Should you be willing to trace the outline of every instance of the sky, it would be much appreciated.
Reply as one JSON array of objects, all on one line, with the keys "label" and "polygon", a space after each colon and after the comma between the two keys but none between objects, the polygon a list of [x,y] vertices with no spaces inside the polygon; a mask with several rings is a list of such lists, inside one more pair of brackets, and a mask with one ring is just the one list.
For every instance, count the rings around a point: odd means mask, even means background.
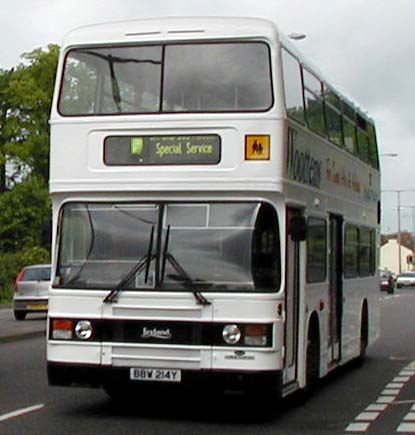
[{"label": "sky", "polygon": [[363,107],[376,122],[378,143],[381,154],[396,153],[395,157],[381,155],[382,185],[382,232],[393,232],[397,230],[397,190],[401,190],[400,196],[401,210],[401,230],[415,231],[415,186],[415,112],[413,108],[415,92],[415,0],[141,0],[15,0],[3,3],[0,13],[0,68],[10,68],[20,63],[22,54],[51,43],[60,44],[65,34],[76,26],[114,20],[168,16],[245,16],[266,18],[273,21],[285,34],[296,33],[306,34],[306,38],[295,43],[300,51],[310,59],[333,82],[339,85]]}]

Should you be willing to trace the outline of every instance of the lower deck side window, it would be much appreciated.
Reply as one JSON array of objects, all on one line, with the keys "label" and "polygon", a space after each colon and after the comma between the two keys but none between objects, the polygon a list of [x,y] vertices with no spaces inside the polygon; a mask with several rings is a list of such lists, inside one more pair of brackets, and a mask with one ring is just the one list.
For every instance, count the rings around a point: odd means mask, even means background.
[{"label": "lower deck side window", "polygon": [[309,218],[307,228],[307,282],[312,283],[319,282],[323,282],[326,278],[327,248],[327,233],[326,220],[314,218]]},{"label": "lower deck side window", "polygon": [[346,224],[345,228],[344,245],[344,274],[345,278],[351,278],[359,276],[363,277],[373,275],[375,271],[375,246],[376,242],[375,237],[375,231],[372,229]]}]

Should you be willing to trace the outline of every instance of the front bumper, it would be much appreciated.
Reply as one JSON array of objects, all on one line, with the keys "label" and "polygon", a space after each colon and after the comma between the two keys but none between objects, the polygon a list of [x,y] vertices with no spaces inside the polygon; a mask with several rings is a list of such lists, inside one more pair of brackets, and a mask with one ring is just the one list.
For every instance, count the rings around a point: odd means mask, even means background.
[{"label": "front bumper", "polygon": [[182,370],[182,380],[180,384],[164,382],[161,384],[157,382],[145,381],[138,381],[130,380],[128,368],[98,366],[94,365],[82,365],[47,362],[47,373],[49,385],[54,386],[80,386],[97,388],[102,387],[109,387],[113,386],[129,388],[134,387],[138,388],[153,387],[190,388],[192,389],[201,387],[210,389],[215,389],[239,391],[241,390],[248,391],[256,390],[260,391],[271,386],[281,394],[282,388],[282,371],[242,372],[227,370],[220,371],[202,370],[198,371],[188,370]]},{"label": "front bumper", "polygon": [[408,288],[411,287],[415,287],[415,281],[410,281],[412,282],[397,282],[397,287],[401,288],[408,287]]},{"label": "front bumper", "polygon": [[20,299],[14,299],[13,303],[13,307],[14,311],[29,312],[48,312],[48,298],[44,298],[28,299],[22,298]]}]

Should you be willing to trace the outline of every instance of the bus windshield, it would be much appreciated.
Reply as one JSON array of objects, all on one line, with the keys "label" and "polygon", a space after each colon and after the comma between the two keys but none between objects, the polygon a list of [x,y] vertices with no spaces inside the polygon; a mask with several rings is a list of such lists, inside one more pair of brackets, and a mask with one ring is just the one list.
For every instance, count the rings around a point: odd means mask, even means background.
[{"label": "bus windshield", "polygon": [[280,249],[277,214],[271,205],[256,203],[194,203],[144,204],[70,203],[64,206],[60,218],[59,259],[54,287],[88,289],[114,289],[127,277],[138,263],[144,266],[137,269],[137,273],[125,282],[125,290],[150,290],[181,291],[188,289],[189,280],[200,291],[278,291],[280,282]]},{"label": "bus windshield", "polygon": [[122,47],[120,46],[80,48],[70,50],[66,55],[59,104],[59,112],[65,116],[158,113],[267,111],[273,104],[271,77],[270,54],[268,46],[262,42],[195,43]]}]

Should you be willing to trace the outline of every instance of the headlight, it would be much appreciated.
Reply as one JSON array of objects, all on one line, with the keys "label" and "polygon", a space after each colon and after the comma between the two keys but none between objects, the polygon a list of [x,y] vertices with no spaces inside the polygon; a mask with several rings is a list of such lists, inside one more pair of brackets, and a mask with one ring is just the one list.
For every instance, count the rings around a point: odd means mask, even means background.
[{"label": "headlight", "polygon": [[91,322],[87,320],[81,320],[76,323],[75,329],[75,333],[78,338],[82,340],[87,340],[92,336],[93,330]]},{"label": "headlight", "polygon": [[224,340],[227,344],[233,345],[238,343],[241,337],[241,332],[238,326],[233,324],[234,325],[226,325],[223,329],[222,335]]}]

